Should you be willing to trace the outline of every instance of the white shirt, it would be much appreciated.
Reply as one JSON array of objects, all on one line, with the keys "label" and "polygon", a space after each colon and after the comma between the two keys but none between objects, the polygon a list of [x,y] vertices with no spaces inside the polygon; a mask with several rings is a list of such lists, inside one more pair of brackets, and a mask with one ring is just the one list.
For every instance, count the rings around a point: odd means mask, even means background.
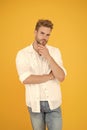
[{"label": "white shirt", "polygon": [[[61,105],[62,101],[60,86],[60,84],[58,80],[56,79],[52,80],[50,80],[46,82],[38,84],[25,84],[26,105],[30,107],[31,107],[33,112],[40,112],[40,101],[48,101],[51,110],[54,109],[58,108]],[[23,83],[24,80],[32,74],[34,75],[38,75],[49,74],[51,70],[50,66],[48,62],[45,58],[41,56],[34,50],[32,45],[29,46],[19,51],[16,58],[16,64],[17,70],[19,77],[20,81]],[[53,47],[48,45],[45,46],[48,48],[50,54],[59,66],[64,70],[66,76],[66,71],[64,67],[63,68],[63,63],[61,58],[61,54],[58,48]]]}]

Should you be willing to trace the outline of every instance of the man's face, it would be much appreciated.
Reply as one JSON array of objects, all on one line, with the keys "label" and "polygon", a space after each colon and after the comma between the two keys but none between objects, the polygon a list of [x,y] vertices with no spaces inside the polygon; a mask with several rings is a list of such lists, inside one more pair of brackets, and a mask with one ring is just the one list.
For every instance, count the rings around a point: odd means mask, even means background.
[{"label": "man's face", "polygon": [[42,45],[45,46],[48,41],[51,31],[51,29],[47,27],[42,26],[37,30],[39,31],[35,30],[35,39],[37,42],[37,43]]}]

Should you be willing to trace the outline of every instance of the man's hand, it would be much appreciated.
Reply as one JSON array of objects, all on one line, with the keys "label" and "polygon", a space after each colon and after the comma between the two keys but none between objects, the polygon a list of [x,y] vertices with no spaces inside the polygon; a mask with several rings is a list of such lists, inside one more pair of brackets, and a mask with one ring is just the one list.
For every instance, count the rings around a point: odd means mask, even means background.
[{"label": "man's hand", "polygon": [[49,79],[52,80],[55,78],[52,71],[49,73]]},{"label": "man's hand", "polygon": [[48,49],[47,50],[46,46],[40,45],[38,45],[38,50],[39,54],[46,58],[47,60],[50,56]]}]

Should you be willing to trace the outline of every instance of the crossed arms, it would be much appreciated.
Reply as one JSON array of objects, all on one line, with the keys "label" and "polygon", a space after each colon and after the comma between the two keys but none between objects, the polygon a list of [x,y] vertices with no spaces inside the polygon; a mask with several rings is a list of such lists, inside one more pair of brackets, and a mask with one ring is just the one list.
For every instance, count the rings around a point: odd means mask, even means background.
[{"label": "crossed arms", "polygon": [[39,75],[31,75],[22,82],[25,84],[37,84],[45,82],[49,80],[53,80],[55,78],[59,80],[61,82],[64,80],[65,76],[65,74],[63,70],[55,61],[51,56],[49,53],[48,49],[44,46],[40,45],[38,45],[38,53],[44,57],[46,58],[50,65],[51,71],[49,74]]}]

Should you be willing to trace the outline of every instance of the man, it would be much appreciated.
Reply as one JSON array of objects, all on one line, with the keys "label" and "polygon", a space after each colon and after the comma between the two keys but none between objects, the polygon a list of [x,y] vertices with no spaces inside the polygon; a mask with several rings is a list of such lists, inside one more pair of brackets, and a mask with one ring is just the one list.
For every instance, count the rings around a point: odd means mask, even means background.
[{"label": "man", "polygon": [[30,113],[30,116],[32,124],[33,130],[46,130],[46,125],[48,129],[49,130],[62,130],[62,119],[61,110],[60,106],[62,101],[61,100],[60,82],[61,82],[65,79],[66,71],[63,66],[63,65],[60,52],[59,49],[48,45],[47,44],[49,37],[53,28],[53,25],[51,21],[49,20],[44,20],[42,19],[37,21],[35,28],[35,39],[33,43],[27,47],[19,51],[16,58],[16,65],[20,81],[25,85],[26,95],[26,104]]}]

